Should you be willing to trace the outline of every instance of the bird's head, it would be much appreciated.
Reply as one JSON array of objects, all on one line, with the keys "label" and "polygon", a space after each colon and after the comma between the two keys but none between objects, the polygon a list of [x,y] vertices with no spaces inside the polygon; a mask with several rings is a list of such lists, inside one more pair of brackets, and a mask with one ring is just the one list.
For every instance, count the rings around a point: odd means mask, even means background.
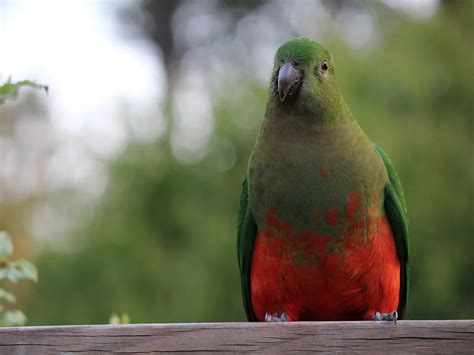
[{"label": "bird's head", "polygon": [[275,105],[296,109],[295,104],[301,109],[315,114],[324,115],[332,113],[340,105],[346,107],[337,87],[335,76],[335,65],[330,53],[320,44],[307,38],[299,37],[290,40],[279,47],[276,53],[271,82],[270,99]]}]

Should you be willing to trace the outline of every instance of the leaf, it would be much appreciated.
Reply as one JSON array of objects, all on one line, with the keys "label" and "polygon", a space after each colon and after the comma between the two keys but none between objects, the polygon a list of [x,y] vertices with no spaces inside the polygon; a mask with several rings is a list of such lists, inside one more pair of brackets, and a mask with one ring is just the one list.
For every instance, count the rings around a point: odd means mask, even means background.
[{"label": "leaf", "polygon": [[23,278],[23,273],[19,272],[15,267],[12,267],[10,263],[6,263],[5,266],[0,269],[0,279],[7,279],[12,282],[16,283],[17,282]]},{"label": "leaf", "polygon": [[24,314],[24,313],[19,310],[9,310],[11,311],[6,311],[4,314],[3,322],[5,326],[20,326],[25,324],[27,320],[25,315]]},{"label": "leaf", "polygon": [[[10,267],[16,272],[11,272],[17,274],[14,276],[18,279],[16,280],[18,281],[24,279],[28,279],[37,282],[38,277],[38,273],[36,267],[32,263],[25,259],[19,259],[10,263]],[[10,279],[11,281],[16,282],[16,281],[14,281]]]},{"label": "leaf", "polygon": [[29,80],[25,80],[14,83],[12,83],[10,77],[4,84],[0,86],[0,105],[4,103],[8,99],[16,99],[19,93],[20,88],[25,87],[30,87],[36,89],[41,89],[48,93],[48,87]]},{"label": "leaf", "polygon": [[28,279],[37,282],[38,277],[38,273],[36,267],[30,262],[25,259],[20,259],[6,264],[6,266],[0,269],[0,279],[7,279],[12,282],[16,283],[21,280]]},{"label": "leaf", "polygon": [[13,303],[16,301],[14,294],[4,289],[0,288],[0,299],[3,299],[8,302]]},{"label": "leaf", "polygon": [[130,319],[127,313],[123,313],[120,317],[115,313],[113,313],[110,318],[109,321],[110,324],[130,324]]},{"label": "leaf", "polygon": [[121,324],[130,324],[130,319],[127,313],[123,313],[121,317]]},{"label": "leaf", "polygon": [[37,282],[38,280],[38,273],[37,269],[35,265],[29,261],[25,259],[19,259],[11,263],[14,267],[24,274],[24,278],[27,279]]},{"label": "leaf", "polygon": [[109,320],[109,324],[120,324],[120,318],[117,314],[113,313],[110,318]]},{"label": "leaf", "polygon": [[12,240],[9,234],[3,231],[0,231],[0,260],[4,259],[5,258],[10,255],[13,251],[13,245]]}]

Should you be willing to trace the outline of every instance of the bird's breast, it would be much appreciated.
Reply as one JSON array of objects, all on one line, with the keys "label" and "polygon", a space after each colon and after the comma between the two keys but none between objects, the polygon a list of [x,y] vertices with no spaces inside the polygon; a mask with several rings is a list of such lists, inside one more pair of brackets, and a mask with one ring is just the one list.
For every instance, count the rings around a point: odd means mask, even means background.
[{"label": "bird's breast", "polygon": [[[376,153],[373,145],[355,123],[351,122],[318,132],[306,132],[300,135],[268,130],[260,135],[250,160],[248,174],[250,207],[260,230],[265,225],[268,211],[273,209],[277,217],[285,220],[297,230],[310,230],[319,234],[331,232],[342,223],[348,200],[357,200],[358,209],[356,213],[369,215],[377,210],[380,215],[383,204],[383,191],[388,179],[383,163]],[[325,219],[332,223],[318,223]]]}]

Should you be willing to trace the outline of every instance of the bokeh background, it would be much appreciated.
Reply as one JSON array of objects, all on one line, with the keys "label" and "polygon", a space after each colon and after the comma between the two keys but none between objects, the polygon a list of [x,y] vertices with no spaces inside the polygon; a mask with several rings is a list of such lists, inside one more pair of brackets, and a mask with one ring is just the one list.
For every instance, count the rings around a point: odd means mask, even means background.
[{"label": "bokeh background", "polygon": [[241,185],[249,155],[265,111],[266,91],[276,47],[293,36],[306,36],[322,42],[335,56],[339,86],[364,131],[391,156],[405,186],[411,226],[411,281],[408,308],[411,319],[474,318],[474,217],[473,103],[474,85],[474,1],[439,0],[323,1],[230,0],[90,1],[24,1],[0,0],[0,81],[30,79],[50,86],[49,95],[24,88],[17,101],[8,101],[0,110],[0,230],[6,230],[13,236],[17,254],[33,260],[39,269],[39,283],[16,286],[19,305],[32,325],[106,323],[113,312],[128,312],[132,322],[195,322],[244,320],[236,256],[236,214]]}]

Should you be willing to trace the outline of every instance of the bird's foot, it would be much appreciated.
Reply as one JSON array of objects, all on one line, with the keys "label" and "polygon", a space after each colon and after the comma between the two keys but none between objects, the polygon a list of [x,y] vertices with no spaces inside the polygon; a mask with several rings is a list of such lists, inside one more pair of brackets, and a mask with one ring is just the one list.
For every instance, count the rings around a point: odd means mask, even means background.
[{"label": "bird's foot", "polygon": [[265,321],[268,322],[287,322],[288,320],[286,313],[282,313],[280,317],[279,317],[277,313],[274,313],[272,316],[271,314],[267,312],[265,315]]},{"label": "bird's foot", "polygon": [[398,312],[396,311],[395,311],[388,313],[384,313],[376,312],[373,317],[373,320],[376,321],[393,321],[396,325],[396,322],[398,318]]}]

